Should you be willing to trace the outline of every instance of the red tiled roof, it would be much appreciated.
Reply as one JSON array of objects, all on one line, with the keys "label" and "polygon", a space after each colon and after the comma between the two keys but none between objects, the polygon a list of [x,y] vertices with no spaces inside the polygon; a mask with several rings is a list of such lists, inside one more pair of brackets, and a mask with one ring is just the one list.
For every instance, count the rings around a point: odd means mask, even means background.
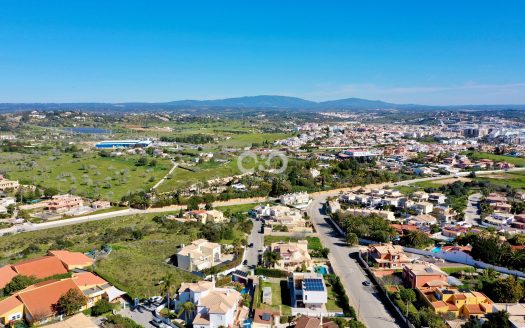
[{"label": "red tiled roof", "polygon": [[72,277],[76,285],[80,288],[96,285],[98,286],[103,285],[109,283],[100,277],[90,272],[82,272],[80,273],[74,273]]},{"label": "red tiled roof", "polygon": [[94,260],[79,252],[72,252],[65,250],[49,250],[49,254],[54,256],[61,260],[66,266],[88,266],[94,263]]},{"label": "red tiled roof", "polygon": [[28,276],[34,276],[40,279],[49,277],[55,275],[60,274],[64,274],[68,272],[61,261],[57,257],[51,256],[42,257],[17,263],[11,266],[18,274]]},{"label": "red tiled roof", "polygon": [[23,304],[16,298],[18,297],[15,296],[11,296],[1,301],[0,302],[0,315],[4,314],[12,310],[16,307]]},{"label": "red tiled roof", "polygon": [[7,265],[0,268],[0,288],[4,288],[12,279],[12,278],[16,276],[17,274],[12,268],[10,265]]},{"label": "red tiled roof", "polygon": [[481,314],[485,313],[484,309],[478,304],[465,304],[466,309],[468,310],[469,314]]},{"label": "red tiled roof", "polygon": [[56,312],[55,306],[62,295],[66,293],[71,289],[78,290],[81,294],[81,292],[71,278],[58,281],[54,281],[37,286],[33,286],[17,293],[17,295],[21,301],[25,304],[27,311],[33,316],[46,317],[51,315]]}]

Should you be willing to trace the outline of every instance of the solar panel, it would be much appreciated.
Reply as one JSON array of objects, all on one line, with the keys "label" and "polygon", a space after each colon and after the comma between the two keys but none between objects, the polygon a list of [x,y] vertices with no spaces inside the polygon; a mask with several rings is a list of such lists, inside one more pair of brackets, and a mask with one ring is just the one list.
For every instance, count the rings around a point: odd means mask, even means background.
[{"label": "solar panel", "polygon": [[303,280],[304,289],[310,291],[324,291],[324,287],[322,279],[316,279],[308,278]]}]

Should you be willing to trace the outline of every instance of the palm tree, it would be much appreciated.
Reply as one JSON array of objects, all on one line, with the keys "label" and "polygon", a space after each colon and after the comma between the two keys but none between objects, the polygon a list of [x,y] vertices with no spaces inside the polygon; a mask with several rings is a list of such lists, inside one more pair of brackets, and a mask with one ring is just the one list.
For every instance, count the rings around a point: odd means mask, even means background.
[{"label": "palm tree", "polygon": [[263,256],[266,267],[273,267],[277,262],[280,258],[280,256],[278,253],[271,251],[266,251]]},{"label": "palm tree", "polygon": [[173,273],[169,272],[163,279],[161,287],[161,292],[162,294],[166,293],[168,313],[170,309],[170,294],[173,288],[173,279],[174,281]]},{"label": "palm tree", "polygon": [[183,312],[185,316],[185,321],[186,325],[188,325],[189,317],[191,317],[193,315],[193,311],[194,311],[196,307],[195,306],[193,303],[188,301],[183,304],[182,303],[181,310],[178,315],[180,316]]}]

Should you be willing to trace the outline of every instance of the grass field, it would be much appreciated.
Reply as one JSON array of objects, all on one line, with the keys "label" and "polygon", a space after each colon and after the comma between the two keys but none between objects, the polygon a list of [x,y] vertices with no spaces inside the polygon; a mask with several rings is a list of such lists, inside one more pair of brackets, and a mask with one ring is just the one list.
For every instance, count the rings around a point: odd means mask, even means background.
[{"label": "grass field", "polygon": [[507,172],[499,174],[492,176],[484,176],[480,175],[475,179],[478,181],[487,181],[495,185],[510,186],[517,189],[525,189],[525,172]]},{"label": "grass field", "polygon": [[[283,236],[279,236],[265,235],[264,238],[264,245],[268,246],[272,243],[279,242],[287,242],[292,241],[290,242],[295,242],[301,239],[301,238]],[[308,242],[308,249],[313,250],[319,250],[323,248],[319,238],[317,237],[305,237]]]},{"label": "grass field", "polygon": [[227,163],[209,162],[205,162],[194,167],[195,172],[179,167],[171,174],[171,178],[164,181],[157,190],[159,192],[169,192],[182,187],[187,187],[195,183],[208,181],[215,178],[219,178],[237,175],[241,173],[237,166],[236,161],[231,161]]},{"label": "grass field", "polygon": [[290,305],[285,303],[288,303],[288,297],[284,297],[284,293],[288,294],[288,291],[286,290],[283,291],[281,287],[281,283],[275,282],[261,282],[261,291],[263,287],[271,287],[272,291],[272,305],[264,304],[261,303],[260,307],[263,309],[271,309],[275,311],[280,311],[282,315],[291,315],[291,309]]},{"label": "grass field", "polygon": [[520,167],[525,167],[525,158],[521,157],[514,157],[501,155],[497,155],[489,153],[479,152],[469,152],[470,157],[476,160],[481,159],[487,159],[499,162],[503,161],[508,162]]},{"label": "grass field", "polygon": [[105,243],[106,235],[109,229],[117,230],[120,228],[147,229],[151,232],[147,234],[140,240],[127,240],[111,243],[113,250],[109,257],[97,263],[95,270],[108,281],[127,292],[132,296],[142,297],[158,294],[159,290],[157,283],[168,273],[174,273],[174,284],[177,285],[184,281],[198,280],[200,278],[163,262],[175,253],[178,245],[190,242],[196,235],[188,234],[171,234],[161,230],[152,220],[153,215],[135,215],[51,229],[4,236],[0,237],[0,256],[3,263],[20,261],[18,254],[30,245],[39,248],[29,255],[29,258],[45,254],[47,250],[56,248],[56,242],[67,242],[72,245],[67,249],[84,252],[98,248]]},{"label": "grass field", "polygon": [[[73,158],[73,154],[62,154],[54,155],[50,152],[38,155],[24,155],[21,159],[0,163],[0,170],[6,171],[8,178],[18,180],[25,184],[32,184],[44,187],[53,187],[64,193],[70,193],[92,198],[98,197],[113,201],[119,201],[126,193],[150,188],[168,172],[171,166],[170,161],[157,159],[157,166],[135,166],[139,156],[129,156],[118,158],[101,157],[94,153],[82,154],[81,158]],[[1,153],[0,157],[4,158],[4,155],[15,156],[11,153]]]},{"label": "grass field", "polygon": [[337,304],[337,295],[334,291],[332,286],[327,286],[328,302],[327,300],[326,307],[327,311],[334,311],[332,312],[340,311],[342,312],[343,310]]}]

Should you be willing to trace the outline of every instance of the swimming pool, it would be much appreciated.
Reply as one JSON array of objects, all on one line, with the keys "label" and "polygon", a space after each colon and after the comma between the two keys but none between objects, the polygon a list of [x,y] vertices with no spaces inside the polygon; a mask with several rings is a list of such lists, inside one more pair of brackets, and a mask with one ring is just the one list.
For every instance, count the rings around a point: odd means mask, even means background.
[{"label": "swimming pool", "polygon": [[318,266],[314,268],[314,270],[316,273],[320,273],[324,275],[328,274],[328,271],[326,267],[324,266]]},{"label": "swimming pool", "polygon": [[431,251],[433,253],[437,253],[441,251],[441,247],[437,246],[438,247],[434,247]]}]

